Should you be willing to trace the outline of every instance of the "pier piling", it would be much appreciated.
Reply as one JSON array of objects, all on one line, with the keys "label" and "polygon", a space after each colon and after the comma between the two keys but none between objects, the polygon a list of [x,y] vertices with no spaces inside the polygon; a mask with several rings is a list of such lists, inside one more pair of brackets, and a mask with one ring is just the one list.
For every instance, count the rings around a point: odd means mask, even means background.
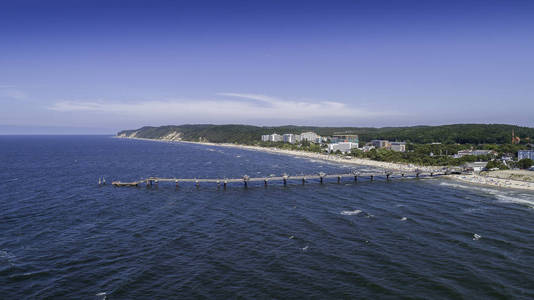
[{"label": "pier piling", "polygon": [[[224,178],[224,180],[218,178],[212,179],[208,178],[194,179],[172,177],[172,178],[149,177],[137,181],[129,182],[113,181],[112,185],[116,187],[127,186],[138,186],[144,183],[147,188],[152,187],[157,188],[160,181],[165,182],[174,183],[177,189],[182,183],[192,183],[198,188],[201,182],[204,183],[216,183],[218,188],[222,183],[225,189],[226,189],[228,183],[234,182],[235,183],[243,182],[244,186],[248,187],[250,182],[259,182],[263,181],[265,188],[271,180],[277,182],[282,181],[284,186],[287,186],[289,178],[298,181],[299,181],[304,185],[308,179],[319,179],[321,184],[325,184],[328,178],[336,178],[338,184],[342,182],[342,177],[353,177],[355,182],[357,182],[360,175],[365,177],[370,176],[370,181],[374,181],[374,176],[385,176],[386,180],[388,181],[392,180],[394,176],[399,175],[403,177],[412,176],[419,179],[421,175],[434,177],[436,176],[445,174],[445,171],[420,172],[420,170],[413,172],[393,172],[389,171],[383,172],[370,172],[358,173],[354,172],[347,174],[332,174],[328,175],[322,172],[313,174],[289,176],[287,173],[280,176],[265,177],[251,178],[246,175],[241,178]],[[102,180],[99,183],[103,185]]]}]

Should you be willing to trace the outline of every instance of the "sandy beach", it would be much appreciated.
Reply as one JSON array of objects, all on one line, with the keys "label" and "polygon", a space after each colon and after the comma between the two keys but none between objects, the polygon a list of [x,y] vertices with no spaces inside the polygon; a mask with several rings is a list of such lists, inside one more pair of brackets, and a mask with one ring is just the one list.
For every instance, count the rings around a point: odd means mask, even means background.
[{"label": "sandy beach", "polygon": [[[149,139],[133,137],[121,137],[117,136],[116,138],[132,139],[163,142],[172,142],[197,144],[220,147],[227,147],[272,153],[292,156],[296,156],[327,161],[337,163],[368,166],[395,171],[414,172],[417,170],[424,172],[437,172],[444,168],[441,166],[421,166],[410,164],[395,163],[375,161],[367,159],[353,158],[355,157],[347,158],[343,156],[309,152],[305,151],[289,150],[282,149],[224,143],[195,142],[167,139]],[[534,183],[523,181],[471,174],[463,174],[461,175],[444,175],[455,180],[467,183],[489,186],[500,188],[508,188],[534,191]]]},{"label": "sandy beach", "polygon": [[495,177],[476,175],[475,173],[471,175],[447,175],[454,179],[462,182],[481,185],[490,186],[501,188],[509,188],[527,190],[534,191],[534,182],[521,181],[517,180],[505,179]]}]

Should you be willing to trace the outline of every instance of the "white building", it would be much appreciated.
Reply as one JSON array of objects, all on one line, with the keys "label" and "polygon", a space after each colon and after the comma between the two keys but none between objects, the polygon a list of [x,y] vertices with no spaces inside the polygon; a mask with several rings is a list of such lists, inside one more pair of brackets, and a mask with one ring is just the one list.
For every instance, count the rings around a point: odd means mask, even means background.
[{"label": "white building", "polygon": [[283,142],[287,143],[291,143],[292,144],[296,143],[296,136],[293,134],[284,134],[283,137]]},{"label": "white building", "polygon": [[454,154],[454,158],[460,158],[464,156],[473,155],[473,156],[484,155],[495,155],[496,153],[495,151],[491,150],[460,150],[455,156]]},{"label": "white building", "polygon": [[305,132],[300,134],[302,142],[303,141],[307,141],[315,143],[317,140],[321,138],[320,136],[313,132]]},{"label": "white building", "polygon": [[534,150],[519,150],[518,153],[518,160],[525,159],[529,159],[534,160]]},{"label": "white building", "polygon": [[336,143],[328,144],[328,152],[335,152],[339,150],[339,151],[343,153],[347,153],[351,151],[351,149],[356,148],[358,148],[358,144],[357,143],[347,142],[339,142],[341,143]]},{"label": "white building", "polygon": [[269,142],[270,140],[270,135],[262,135],[261,137],[261,141],[264,142]]},{"label": "white building", "polygon": [[467,171],[479,172],[483,171],[488,163],[489,162],[473,162],[471,163],[467,163],[463,165],[464,169]]},{"label": "white building", "polygon": [[390,148],[392,151],[401,152],[405,152],[406,150],[406,146],[405,142],[390,142]]},{"label": "white building", "polygon": [[275,134],[271,134],[269,140],[271,142],[281,142],[283,139],[281,135],[274,133]]}]

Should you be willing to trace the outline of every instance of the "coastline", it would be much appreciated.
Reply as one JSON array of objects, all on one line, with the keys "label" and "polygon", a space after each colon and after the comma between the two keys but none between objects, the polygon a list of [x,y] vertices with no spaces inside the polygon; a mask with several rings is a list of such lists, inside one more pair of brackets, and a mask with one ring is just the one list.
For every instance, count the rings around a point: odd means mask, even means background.
[{"label": "coastline", "polygon": [[414,172],[418,170],[425,172],[436,172],[442,169],[444,167],[421,166],[410,164],[383,162],[353,157],[349,159],[344,158],[337,155],[331,155],[306,151],[290,150],[274,148],[244,145],[237,144],[223,143],[197,142],[177,140],[157,139],[153,139],[133,137],[125,137],[115,136],[115,138],[140,140],[162,142],[169,142],[186,143],[210,146],[226,147],[277,154],[292,156],[297,156],[312,159],[317,159],[337,163],[348,164],[373,167],[390,170],[397,171]]},{"label": "coastline", "polygon": [[468,175],[447,175],[448,177],[461,182],[478,185],[490,186],[500,188],[507,188],[534,191],[534,183],[530,182],[508,179],[487,176],[483,176],[474,174]]},{"label": "coastline", "polygon": [[[324,160],[330,162],[341,164],[349,164],[361,166],[366,166],[396,171],[413,172],[417,170],[425,172],[436,172],[443,168],[442,166],[421,166],[410,164],[383,162],[366,159],[355,158],[347,159],[336,155],[332,155],[302,151],[244,145],[225,143],[195,142],[170,139],[153,139],[133,137],[117,136],[113,138],[140,140],[156,142],[171,142],[197,144],[201,145],[223,147],[265,152],[275,154],[279,154],[291,156],[297,156],[312,159]],[[460,175],[443,175],[455,181],[477,185],[481,185],[499,188],[516,189],[523,190],[534,191],[534,183],[509,179],[505,179],[494,177],[471,174],[464,174]]]}]

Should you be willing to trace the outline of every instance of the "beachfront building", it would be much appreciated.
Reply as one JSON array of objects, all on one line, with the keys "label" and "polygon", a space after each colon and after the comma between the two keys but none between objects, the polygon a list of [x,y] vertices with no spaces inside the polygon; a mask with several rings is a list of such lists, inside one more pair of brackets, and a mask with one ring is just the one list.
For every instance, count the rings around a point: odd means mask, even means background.
[{"label": "beachfront building", "polygon": [[529,159],[534,160],[534,150],[519,150],[518,153],[518,160],[525,159]]},{"label": "beachfront building", "polygon": [[483,171],[488,163],[489,162],[473,162],[471,163],[467,163],[463,165],[464,170],[470,172],[468,171],[475,172],[479,172]]},{"label": "beachfront building", "polygon": [[492,150],[460,150],[455,156],[454,154],[454,158],[460,158],[464,156],[473,155],[473,156],[486,155],[496,155],[496,152]]},{"label": "beachfront building", "polygon": [[313,132],[303,132],[305,133],[301,133],[300,136],[302,141],[306,141],[314,143],[316,143],[318,139],[319,141],[321,138],[322,137]]},{"label": "beachfront building", "polygon": [[348,153],[352,150],[350,149],[358,148],[358,144],[357,143],[347,142],[340,142],[338,143],[334,143],[328,144],[328,151],[329,153],[338,151],[338,150],[343,153]]},{"label": "beachfront building", "polygon": [[[289,143],[293,144],[297,142],[297,138],[296,135],[292,134],[284,134],[283,137],[283,142],[288,143]],[[299,135],[299,139],[300,141],[300,137]]]},{"label": "beachfront building", "polygon": [[261,141],[264,142],[269,142],[270,140],[270,135],[262,135],[261,137]]},{"label": "beachfront building", "polygon": [[281,135],[274,133],[270,135],[269,141],[272,142],[279,142],[283,141],[283,139]]},{"label": "beachfront building", "polygon": [[390,144],[390,148],[392,151],[401,152],[405,152],[406,150],[406,143],[404,142],[391,142]]},{"label": "beachfront building", "polygon": [[359,141],[359,139],[358,135],[338,134],[334,134],[330,139],[331,143],[335,143],[348,142],[358,145]]},{"label": "beachfront building", "polygon": [[383,148],[389,149],[390,147],[390,142],[387,140],[372,140],[370,143],[376,148],[378,149]]}]

